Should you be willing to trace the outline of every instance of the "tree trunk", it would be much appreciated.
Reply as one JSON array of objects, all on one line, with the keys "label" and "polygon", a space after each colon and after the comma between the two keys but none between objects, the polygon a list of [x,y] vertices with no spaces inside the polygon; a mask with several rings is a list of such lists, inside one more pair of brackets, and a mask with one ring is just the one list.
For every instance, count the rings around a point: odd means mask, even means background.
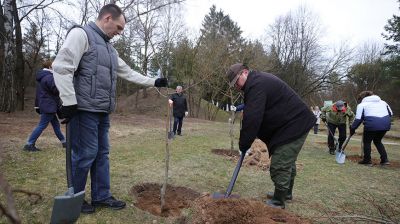
[{"label": "tree trunk", "polygon": [[21,26],[18,14],[17,6],[16,5],[16,1],[11,1],[12,3],[12,12],[15,24],[15,43],[16,63],[19,65],[15,67],[15,79],[16,97],[17,95],[16,102],[16,110],[24,110],[24,96],[25,92],[24,79],[24,58],[22,50],[23,49]]},{"label": "tree trunk", "polygon": [[[3,85],[4,79],[3,80],[4,59],[4,51],[5,33],[4,20],[3,7],[1,3],[0,6],[0,79],[1,77],[0,83],[0,87],[1,87],[0,91],[1,95],[0,93],[1,98],[3,98],[2,96],[4,96],[3,88],[1,88],[5,85]],[[1,99],[1,103],[2,102],[4,101]],[[0,107],[2,107],[1,105]]]},{"label": "tree trunk", "polygon": [[12,0],[5,0],[3,4],[4,8],[4,41],[4,57],[2,75],[1,82],[1,93],[0,110],[4,112],[14,112],[16,105],[16,93],[14,76],[15,68],[15,52],[13,38],[13,13]]}]

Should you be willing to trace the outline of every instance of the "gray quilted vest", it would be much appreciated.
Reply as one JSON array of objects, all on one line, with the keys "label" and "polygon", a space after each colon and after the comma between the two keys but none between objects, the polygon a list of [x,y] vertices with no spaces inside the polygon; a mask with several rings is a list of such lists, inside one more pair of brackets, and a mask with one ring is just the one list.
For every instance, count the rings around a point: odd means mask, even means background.
[{"label": "gray quilted vest", "polygon": [[76,25],[71,28],[79,27],[83,28],[87,35],[89,44],[89,49],[83,55],[74,76],[74,86],[79,110],[94,112],[101,112],[110,113],[115,110],[116,92],[116,86],[117,76],[116,72],[118,61],[118,56],[114,47],[110,44],[109,39],[98,27],[93,21],[87,25],[83,27]]}]

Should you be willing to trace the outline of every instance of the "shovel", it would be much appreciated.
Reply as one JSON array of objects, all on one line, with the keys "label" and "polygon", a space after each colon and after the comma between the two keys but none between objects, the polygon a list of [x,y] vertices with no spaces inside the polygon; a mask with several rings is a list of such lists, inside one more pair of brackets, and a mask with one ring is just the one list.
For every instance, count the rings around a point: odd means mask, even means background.
[{"label": "shovel", "polygon": [[71,154],[71,146],[70,133],[69,122],[66,125],[66,139],[67,143],[66,150],[66,163],[67,183],[68,187],[67,192],[63,195],[55,196],[54,201],[51,219],[51,224],[66,223],[72,223],[76,222],[80,215],[81,208],[85,195],[85,190],[75,194],[74,189],[72,183],[72,177]]},{"label": "shovel", "polygon": [[216,199],[223,198],[228,198],[230,197],[239,172],[243,161],[246,154],[247,153],[241,153],[241,155],[240,159],[239,159],[237,164],[230,182],[226,192],[225,194],[217,193],[213,193],[212,198]]},{"label": "shovel", "polygon": [[349,135],[346,139],[342,146],[342,148],[340,150],[336,151],[336,162],[339,164],[344,164],[346,156],[344,152],[344,150],[347,145],[349,141],[352,136],[353,135]]}]

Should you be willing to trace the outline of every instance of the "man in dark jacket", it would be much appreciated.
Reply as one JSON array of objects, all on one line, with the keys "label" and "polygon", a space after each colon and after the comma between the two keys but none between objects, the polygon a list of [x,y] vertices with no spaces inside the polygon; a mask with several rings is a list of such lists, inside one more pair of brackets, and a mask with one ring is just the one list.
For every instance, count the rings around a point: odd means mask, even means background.
[{"label": "man in dark jacket", "polygon": [[271,178],[275,186],[275,191],[266,194],[273,199],[267,201],[266,204],[273,207],[285,208],[285,200],[291,200],[296,172],[296,166],[295,162],[307,136],[309,131],[315,123],[316,119],[308,107],[296,93],[284,82],[272,74],[250,70],[246,65],[239,63],[231,66],[226,74],[231,86],[244,92],[244,107],[242,126],[240,133],[239,146],[241,153],[246,153],[255,139],[258,138],[266,144],[271,157],[270,172]]},{"label": "man in dark jacket", "polygon": [[186,98],[183,94],[182,91],[182,86],[177,86],[176,89],[176,93],[172,94],[169,100],[169,104],[173,107],[173,113],[174,119],[173,130],[174,136],[176,133],[181,136],[181,132],[183,121],[183,117],[188,115],[187,103]]}]

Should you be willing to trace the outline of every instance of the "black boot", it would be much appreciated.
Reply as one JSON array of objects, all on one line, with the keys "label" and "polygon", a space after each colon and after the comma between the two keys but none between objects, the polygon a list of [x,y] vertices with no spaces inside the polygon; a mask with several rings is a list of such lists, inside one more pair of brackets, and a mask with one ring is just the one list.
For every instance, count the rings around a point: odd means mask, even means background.
[{"label": "black boot", "polygon": [[266,201],[266,204],[271,207],[285,209],[285,199],[287,195],[287,190],[281,190],[275,189],[274,195],[272,199]]},{"label": "black boot", "polygon": [[[288,193],[285,198],[286,202],[291,202],[291,201],[293,198],[292,194],[290,194]],[[267,198],[272,199],[274,196],[274,192],[267,192],[266,195],[267,193]]]},{"label": "black boot", "polygon": [[91,214],[95,212],[95,207],[87,202],[88,201],[84,200],[81,208],[81,213],[87,214]]},{"label": "black boot", "polygon": [[[285,201],[287,202],[291,202],[293,199],[293,193],[292,195],[294,184],[294,178],[292,178],[290,183],[288,191],[287,192],[287,196],[286,194]],[[274,192],[267,192],[267,198],[272,199],[274,196]]]}]

